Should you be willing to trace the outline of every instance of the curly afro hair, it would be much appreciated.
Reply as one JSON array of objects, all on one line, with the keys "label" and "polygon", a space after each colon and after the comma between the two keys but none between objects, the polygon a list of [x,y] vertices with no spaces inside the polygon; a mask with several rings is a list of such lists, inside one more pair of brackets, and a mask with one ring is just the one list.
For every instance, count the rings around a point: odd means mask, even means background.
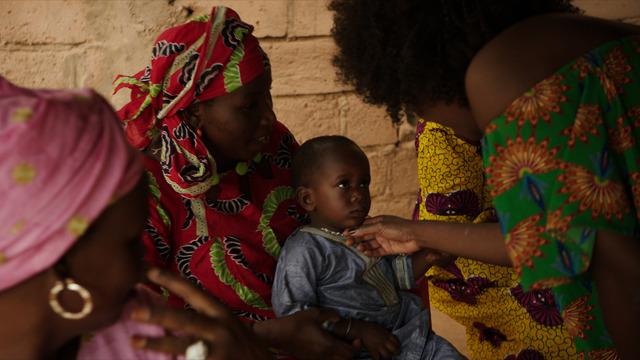
[{"label": "curly afro hair", "polygon": [[528,17],[552,12],[581,13],[579,9],[571,4],[571,0],[332,0],[328,8],[335,12],[332,34],[338,47],[338,54],[334,56],[333,63],[338,69],[338,76],[345,83],[354,86],[357,93],[368,103],[386,106],[388,113],[394,122],[399,122],[404,111],[414,111],[419,106],[440,102],[468,106],[464,84],[465,72],[473,56],[491,39],[508,27]]}]

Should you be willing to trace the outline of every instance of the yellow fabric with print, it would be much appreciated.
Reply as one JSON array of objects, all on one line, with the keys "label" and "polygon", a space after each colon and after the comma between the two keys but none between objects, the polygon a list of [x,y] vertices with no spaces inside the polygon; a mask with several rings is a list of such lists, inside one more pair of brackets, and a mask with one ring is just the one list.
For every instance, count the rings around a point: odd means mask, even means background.
[{"label": "yellow fabric with print", "polygon": [[[444,268],[434,267],[428,271],[430,301],[432,305],[466,327],[467,346],[473,359],[578,359],[576,351],[569,334],[563,324],[553,296],[549,290],[524,293],[519,283],[519,278],[513,268],[489,264],[464,258],[459,258]],[[466,223],[495,222],[495,213],[490,195],[485,187],[480,144],[467,141],[455,135],[451,129],[432,122],[419,120],[416,137],[420,186],[416,215],[419,219]]]}]

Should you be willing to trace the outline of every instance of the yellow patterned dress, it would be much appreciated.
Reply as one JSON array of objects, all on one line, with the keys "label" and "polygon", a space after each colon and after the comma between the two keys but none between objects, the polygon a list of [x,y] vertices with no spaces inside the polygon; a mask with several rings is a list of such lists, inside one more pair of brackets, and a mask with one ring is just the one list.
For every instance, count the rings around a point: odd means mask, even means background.
[{"label": "yellow patterned dress", "polygon": [[[535,360],[540,359],[578,359],[577,353],[572,340],[564,325],[553,295],[549,289],[524,292],[520,284],[519,277],[512,268],[489,264],[464,258],[458,258],[444,268],[434,267],[426,274],[429,279],[429,296],[432,305],[466,327],[467,346],[473,359]],[[480,144],[467,141],[455,135],[452,130],[432,122],[420,120],[416,135],[416,147],[418,158],[420,189],[414,218],[466,223],[495,222],[496,218],[490,194],[485,187]]]}]

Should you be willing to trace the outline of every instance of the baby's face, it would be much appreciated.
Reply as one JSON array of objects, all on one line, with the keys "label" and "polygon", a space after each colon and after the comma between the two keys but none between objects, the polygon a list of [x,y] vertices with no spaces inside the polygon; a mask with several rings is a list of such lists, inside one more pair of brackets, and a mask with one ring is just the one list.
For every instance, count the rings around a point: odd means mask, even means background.
[{"label": "baby's face", "polygon": [[365,155],[351,146],[343,146],[326,151],[324,160],[319,164],[320,168],[315,173],[312,188],[313,196],[315,203],[315,209],[312,215],[312,226],[327,228],[332,231],[342,232],[346,228],[353,227],[362,224],[370,209],[371,200],[369,191],[370,177],[369,163]]}]

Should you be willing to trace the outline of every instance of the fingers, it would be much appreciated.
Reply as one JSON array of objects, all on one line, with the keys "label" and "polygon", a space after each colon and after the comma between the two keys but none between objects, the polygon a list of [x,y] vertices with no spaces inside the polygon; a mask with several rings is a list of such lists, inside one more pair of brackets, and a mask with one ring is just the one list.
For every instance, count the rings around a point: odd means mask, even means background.
[{"label": "fingers", "polygon": [[213,297],[207,293],[195,287],[191,282],[168,271],[156,268],[153,268],[148,271],[148,276],[149,280],[156,284],[161,286],[173,293],[181,297],[196,310],[212,317],[229,316],[228,309]]},{"label": "fingers", "polygon": [[380,216],[371,217],[367,217],[363,223],[363,225],[374,224],[382,221],[386,218],[385,217],[384,215],[378,215]]},{"label": "fingers", "polygon": [[182,309],[166,307],[151,307],[149,308],[141,308],[135,309],[132,316],[134,320],[154,324],[171,331],[178,331],[182,332],[186,335],[204,339],[212,342],[223,341],[229,337],[229,332],[225,330],[223,324],[217,319],[206,317],[192,311],[186,311]]},{"label": "fingers", "polygon": [[391,357],[391,353],[397,355],[401,353],[401,344],[397,337],[393,335],[391,335],[390,339],[385,344],[390,353],[388,356]]},{"label": "fingers", "polygon": [[373,347],[367,349],[370,353],[374,359],[391,359],[395,353],[395,355],[399,355],[401,352],[401,345],[399,341],[396,336],[389,334],[388,338],[382,343]]}]

